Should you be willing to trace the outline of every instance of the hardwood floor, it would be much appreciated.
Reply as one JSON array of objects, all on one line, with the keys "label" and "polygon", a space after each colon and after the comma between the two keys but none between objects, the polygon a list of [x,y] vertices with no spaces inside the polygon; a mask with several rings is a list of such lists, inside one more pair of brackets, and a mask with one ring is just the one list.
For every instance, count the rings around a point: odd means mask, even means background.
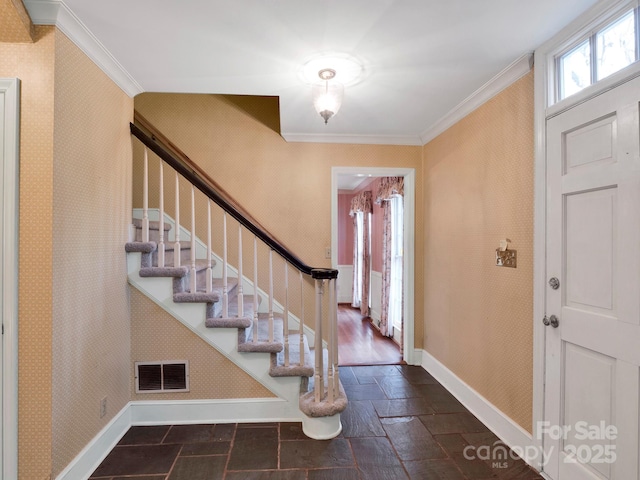
[{"label": "hardwood floor", "polygon": [[383,365],[403,363],[399,347],[392,339],[382,336],[378,330],[372,325],[369,317],[363,317],[358,310],[347,304],[339,304],[338,309],[338,328],[339,362],[340,366],[365,365]]}]

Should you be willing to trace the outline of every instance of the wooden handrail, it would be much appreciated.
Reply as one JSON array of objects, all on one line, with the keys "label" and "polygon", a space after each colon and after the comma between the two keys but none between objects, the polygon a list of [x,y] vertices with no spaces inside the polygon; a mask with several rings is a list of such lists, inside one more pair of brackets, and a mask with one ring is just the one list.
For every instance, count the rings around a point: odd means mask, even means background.
[{"label": "wooden handrail", "polygon": [[317,279],[335,279],[339,275],[336,269],[316,268],[307,265],[271,234],[255,219],[244,209],[200,167],[160,132],[138,112],[134,111],[134,123],[130,124],[131,134],[137,138],[146,146],[189,181],[205,195],[217,204],[243,226],[277,253],[298,270]]}]

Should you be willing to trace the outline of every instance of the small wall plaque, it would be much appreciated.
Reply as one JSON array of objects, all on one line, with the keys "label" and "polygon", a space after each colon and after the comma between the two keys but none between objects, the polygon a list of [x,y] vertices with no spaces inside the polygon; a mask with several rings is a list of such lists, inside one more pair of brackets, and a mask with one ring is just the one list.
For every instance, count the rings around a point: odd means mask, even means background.
[{"label": "small wall plaque", "polygon": [[496,266],[516,268],[517,264],[517,250],[508,250],[501,251],[499,247],[496,251]]}]

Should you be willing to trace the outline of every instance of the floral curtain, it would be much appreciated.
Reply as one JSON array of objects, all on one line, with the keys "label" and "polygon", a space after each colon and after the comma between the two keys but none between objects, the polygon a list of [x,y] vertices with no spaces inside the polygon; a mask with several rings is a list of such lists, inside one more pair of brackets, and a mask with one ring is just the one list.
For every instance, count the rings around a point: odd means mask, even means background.
[{"label": "floral curtain", "polygon": [[[372,212],[372,191],[364,191],[352,198],[350,214],[353,218],[354,224],[354,254],[353,265],[354,269],[352,294],[353,296],[352,306],[359,307],[362,315],[367,317],[370,313],[369,308],[370,276],[370,241],[369,237],[370,227],[370,215]],[[358,213],[362,213],[362,221],[359,229]],[[362,243],[362,249],[358,248],[359,238]]]},{"label": "floral curtain", "polygon": [[375,204],[381,204],[383,211],[383,236],[382,253],[383,257],[382,268],[381,318],[380,323],[380,330],[382,334],[389,337],[393,336],[393,326],[389,325],[388,318],[389,314],[391,278],[392,244],[391,206],[390,201],[393,195],[404,195],[404,181],[403,177],[383,177],[375,199]]}]

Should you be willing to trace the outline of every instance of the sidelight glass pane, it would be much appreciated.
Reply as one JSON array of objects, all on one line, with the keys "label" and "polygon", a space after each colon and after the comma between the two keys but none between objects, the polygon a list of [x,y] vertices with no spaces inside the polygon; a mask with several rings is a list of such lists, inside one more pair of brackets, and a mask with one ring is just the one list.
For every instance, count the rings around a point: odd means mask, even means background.
[{"label": "sidelight glass pane", "polygon": [[614,23],[598,33],[596,37],[597,53],[597,79],[600,80],[618,71],[636,61],[636,36],[635,27],[636,25],[634,11],[632,10]]},{"label": "sidelight glass pane", "polygon": [[586,40],[559,58],[560,68],[561,72],[560,83],[560,98],[563,99],[580,91],[591,84],[591,49],[589,40]]}]

